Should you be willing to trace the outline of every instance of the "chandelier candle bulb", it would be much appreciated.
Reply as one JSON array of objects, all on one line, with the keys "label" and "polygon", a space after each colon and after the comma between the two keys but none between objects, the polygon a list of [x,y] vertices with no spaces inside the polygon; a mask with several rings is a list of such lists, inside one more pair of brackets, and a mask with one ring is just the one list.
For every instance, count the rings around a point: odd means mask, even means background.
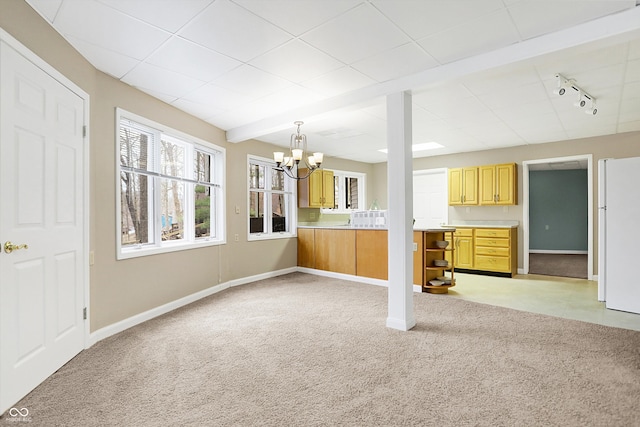
[{"label": "chandelier candle bulb", "polygon": [[278,165],[278,166],[283,163],[284,159],[284,152],[274,152],[274,160]]}]

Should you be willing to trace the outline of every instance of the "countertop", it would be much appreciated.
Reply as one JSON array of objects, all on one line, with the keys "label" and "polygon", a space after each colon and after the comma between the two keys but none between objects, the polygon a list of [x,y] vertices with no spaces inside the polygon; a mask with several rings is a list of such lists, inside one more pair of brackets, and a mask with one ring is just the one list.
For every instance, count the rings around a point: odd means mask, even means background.
[{"label": "countertop", "polygon": [[[518,221],[495,221],[491,220],[485,221],[479,220],[477,221],[458,221],[438,227],[424,228],[414,228],[414,231],[432,231],[436,232],[441,231],[455,231],[456,228],[516,228],[520,225]],[[297,228],[312,228],[335,229],[371,230],[385,230],[388,228],[373,228],[355,227],[349,224],[333,224],[329,223],[313,225],[307,224],[299,224]]]},{"label": "countertop", "polygon": [[[309,229],[319,229],[317,228],[326,229],[355,230],[369,230],[373,231],[380,230],[389,230],[386,228],[374,228],[356,227],[349,225],[298,225],[297,229],[298,228]],[[441,226],[443,227],[419,228],[414,228],[413,231],[440,232],[444,232],[455,231],[455,226]]]},{"label": "countertop", "polygon": [[461,227],[470,228],[516,228],[520,225],[518,221],[484,221],[480,220],[476,221],[458,221],[445,225],[447,226],[461,228]]}]

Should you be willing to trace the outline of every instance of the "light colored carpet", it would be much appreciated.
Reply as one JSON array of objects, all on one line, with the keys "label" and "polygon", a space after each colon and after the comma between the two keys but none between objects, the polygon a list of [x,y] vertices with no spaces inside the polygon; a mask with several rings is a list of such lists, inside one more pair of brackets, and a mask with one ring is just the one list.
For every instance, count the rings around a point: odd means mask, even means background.
[{"label": "light colored carpet", "polygon": [[[33,426],[338,426],[629,426],[638,425],[638,403],[640,399],[640,332],[534,314],[456,299],[446,295],[414,294],[417,325],[412,331],[402,332],[386,328],[387,288],[296,273],[227,290],[104,340],[78,355],[15,406],[28,408]],[[5,414],[0,423],[15,425]]]},{"label": "light colored carpet", "polygon": [[535,274],[586,279],[588,278],[588,256],[585,254],[559,254],[537,253],[530,253],[529,258],[529,274]]}]

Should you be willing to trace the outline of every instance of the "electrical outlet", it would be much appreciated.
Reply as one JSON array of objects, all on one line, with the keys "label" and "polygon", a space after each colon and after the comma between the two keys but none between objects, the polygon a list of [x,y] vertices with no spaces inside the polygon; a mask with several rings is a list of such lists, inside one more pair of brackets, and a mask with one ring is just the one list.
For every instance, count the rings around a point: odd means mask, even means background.
[{"label": "electrical outlet", "polygon": [[415,253],[418,249],[418,244],[415,242],[413,242],[413,250]]},{"label": "electrical outlet", "polygon": [[234,240],[237,242],[239,242],[239,234],[236,233],[234,236]]},{"label": "electrical outlet", "polygon": [[240,208],[237,204],[235,207],[235,212],[236,214],[240,214]]}]

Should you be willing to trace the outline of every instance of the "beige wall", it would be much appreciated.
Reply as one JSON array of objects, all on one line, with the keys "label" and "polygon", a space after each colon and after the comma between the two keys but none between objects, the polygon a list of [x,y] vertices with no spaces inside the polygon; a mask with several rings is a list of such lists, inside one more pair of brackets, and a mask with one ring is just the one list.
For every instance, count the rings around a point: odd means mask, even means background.
[{"label": "beige wall", "polygon": [[[622,134],[544,144],[539,144],[449,155],[420,158],[413,161],[413,169],[418,170],[472,166],[516,162],[518,166],[518,205],[505,207],[495,206],[449,207],[449,221],[464,220],[516,220],[522,224],[523,218],[523,174],[522,162],[526,161],[591,154],[593,158],[593,204],[594,268],[594,273],[597,274],[597,161],[603,158],[623,158],[640,156],[640,132],[632,132]],[[385,162],[374,165],[375,196],[383,208],[387,208],[387,175]],[[518,267],[523,269],[523,229],[520,225],[518,235]]]},{"label": "beige wall", "polygon": [[[247,196],[246,191],[247,173],[246,162],[248,153],[272,158],[273,146],[257,142],[234,144],[227,143],[223,131],[155,99],[96,70],[36,13],[22,0],[0,0],[0,26],[90,95],[90,248],[95,254],[95,262],[90,271],[90,309],[91,332],[137,314],[223,282],[295,266],[297,253],[296,239],[284,239],[254,242],[247,242]],[[224,245],[116,261],[115,172],[115,107],[119,107],[226,148],[228,166],[226,179],[227,189],[226,206],[228,243]],[[235,242],[232,237],[237,233],[241,242]],[[240,214],[235,213],[235,205],[240,206]]]}]

